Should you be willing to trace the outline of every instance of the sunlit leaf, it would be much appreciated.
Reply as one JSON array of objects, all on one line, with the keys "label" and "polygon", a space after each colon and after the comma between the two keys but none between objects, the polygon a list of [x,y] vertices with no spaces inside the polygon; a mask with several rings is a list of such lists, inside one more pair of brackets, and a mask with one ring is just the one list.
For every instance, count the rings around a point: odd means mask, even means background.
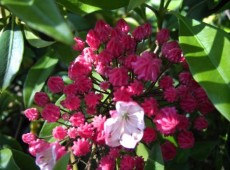
[{"label": "sunlit leaf", "polygon": [[11,150],[7,148],[3,148],[5,149],[1,149],[0,152],[0,168],[3,170],[20,170],[20,169],[16,164],[13,158],[13,154]]},{"label": "sunlit leaf", "polygon": [[230,121],[230,64],[229,56],[230,38],[228,34],[221,30],[200,22],[186,18],[178,14],[175,15],[179,18],[180,29],[180,33],[179,39],[180,45],[183,51],[191,71],[194,78],[205,90],[209,98],[217,109],[224,117]]},{"label": "sunlit leaf", "polygon": [[0,52],[0,88],[4,89],[9,86],[14,77],[18,71],[20,67],[23,56],[24,46],[23,38],[21,30],[19,28],[13,20],[9,25],[6,26],[2,33],[0,37],[0,43],[1,47]]},{"label": "sunlit leaf", "polygon": [[59,12],[54,0],[46,0],[45,2],[42,0],[19,0],[21,1],[15,0],[2,0],[0,2],[4,5],[12,12],[16,15],[23,21],[27,24],[32,28],[39,31],[44,33],[57,40],[68,44],[72,44],[73,42],[73,36],[70,29]]},{"label": "sunlit leaf", "polygon": [[149,150],[143,143],[139,143],[137,147],[136,148],[136,152],[137,156],[143,157],[144,161],[147,161],[149,154]]}]

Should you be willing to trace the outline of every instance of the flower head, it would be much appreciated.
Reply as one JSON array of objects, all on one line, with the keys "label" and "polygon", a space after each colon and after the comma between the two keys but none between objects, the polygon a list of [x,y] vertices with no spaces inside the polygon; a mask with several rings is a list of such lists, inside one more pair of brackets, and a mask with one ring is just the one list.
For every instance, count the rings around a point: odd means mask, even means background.
[{"label": "flower head", "polygon": [[145,127],[144,120],[144,111],[137,103],[133,102],[122,102],[120,101],[116,103],[116,110],[113,114],[111,118],[107,119],[104,125],[105,134],[105,138],[106,144],[112,147],[115,147],[121,145],[126,148],[134,148],[138,142],[142,139],[143,135],[143,131]]}]

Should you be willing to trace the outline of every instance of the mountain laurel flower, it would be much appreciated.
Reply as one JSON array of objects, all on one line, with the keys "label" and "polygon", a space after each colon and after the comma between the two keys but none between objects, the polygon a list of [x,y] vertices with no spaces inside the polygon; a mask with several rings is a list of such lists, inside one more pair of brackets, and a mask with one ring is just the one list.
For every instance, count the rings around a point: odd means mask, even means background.
[{"label": "mountain laurel flower", "polygon": [[36,165],[38,165],[41,170],[52,170],[56,163],[57,155],[55,151],[55,147],[57,146],[53,145],[47,148],[48,149],[43,150],[36,154]]},{"label": "mountain laurel flower", "polygon": [[64,82],[62,78],[63,77],[57,76],[53,76],[49,78],[47,83],[49,90],[53,93],[57,93],[62,92],[62,91],[64,87]]},{"label": "mountain laurel flower", "polygon": [[105,136],[105,140],[106,144],[112,147],[115,147],[121,145],[126,148],[135,148],[136,144],[142,139],[143,135],[143,131],[145,127],[144,118],[144,112],[143,108],[138,105],[137,103],[133,102],[122,102],[120,101],[116,103],[116,111],[113,111],[112,117],[107,119],[104,124]]},{"label": "mountain laurel flower", "polygon": [[176,107],[166,107],[162,109],[161,109],[159,113],[156,116],[153,121],[155,122],[157,130],[161,132],[161,133],[165,135],[169,135],[173,134],[176,130],[176,128],[179,122],[179,117],[175,108]]},{"label": "mountain laurel flower", "polygon": [[39,113],[37,109],[35,108],[28,108],[30,109],[26,109],[24,112],[25,116],[31,121],[37,120],[39,116]]}]

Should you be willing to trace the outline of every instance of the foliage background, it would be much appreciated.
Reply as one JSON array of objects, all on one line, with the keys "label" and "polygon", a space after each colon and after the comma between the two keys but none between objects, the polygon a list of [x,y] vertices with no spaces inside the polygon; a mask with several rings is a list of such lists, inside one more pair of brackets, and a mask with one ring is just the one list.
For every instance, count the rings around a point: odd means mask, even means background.
[{"label": "foliage background", "polygon": [[116,21],[123,17],[133,28],[147,21],[151,23],[155,32],[162,27],[170,29],[172,39],[178,39],[186,57],[195,80],[204,88],[217,110],[208,116],[210,125],[207,133],[200,137],[195,147],[191,150],[185,150],[178,154],[175,160],[164,163],[160,161],[160,155],[154,154],[161,150],[155,145],[151,151],[147,151],[144,147],[139,147],[139,153],[149,159],[146,169],[165,169],[230,169],[230,141],[229,137],[230,103],[230,65],[229,54],[230,40],[229,36],[230,28],[230,2],[226,0],[134,0],[118,0],[114,1],[102,0],[48,0],[44,1],[40,0],[0,0],[0,84],[1,88],[0,99],[0,169],[38,169],[34,163],[34,158],[30,157],[27,151],[27,146],[22,143],[21,134],[31,131],[38,133],[44,123],[39,121],[31,123],[23,116],[23,110],[33,105],[33,95],[38,91],[48,89],[44,85],[49,75],[60,75],[66,78],[68,64],[79,54],[71,49],[74,35],[85,38],[87,31],[94,26],[97,20],[102,19],[114,26]]}]

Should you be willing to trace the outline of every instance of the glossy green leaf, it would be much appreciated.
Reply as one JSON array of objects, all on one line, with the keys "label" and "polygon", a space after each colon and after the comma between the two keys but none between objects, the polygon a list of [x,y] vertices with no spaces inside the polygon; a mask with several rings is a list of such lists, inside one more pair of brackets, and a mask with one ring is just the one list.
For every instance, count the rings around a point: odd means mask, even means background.
[{"label": "glossy green leaf", "polygon": [[101,8],[109,10],[114,9],[115,9],[127,6],[129,4],[129,0],[118,0],[114,1],[102,0],[78,0],[81,2],[85,4],[92,5],[90,6],[95,6]]},{"label": "glossy green leaf", "polygon": [[58,10],[54,1],[55,0],[46,0],[45,2],[42,0],[19,0],[21,1],[15,0],[3,0],[0,2],[4,5],[12,12],[16,15],[23,21],[27,24],[32,28],[39,31],[44,33],[54,38],[55,39],[64,43],[71,44],[73,43],[73,36],[70,29],[66,23]]},{"label": "glossy green leaf", "polygon": [[59,3],[69,10],[69,11],[74,12],[74,13],[83,15],[91,13],[96,11],[101,10],[101,8],[94,6],[89,5],[84,3],[85,2],[81,2],[77,0],[57,0],[58,2]]},{"label": "glossy green leaf", "polygon": [[14,21],[13,21],[8,25],[6,26],[2,33],[0,37],[1,50],[0,51],[0,88],[4,89],[9,86],[14,77],[18,71],[23,57],[24,46],[22,33],[21,31]]},{"label": "glossy green leaf", "polygon": [[1,149],[0,152],[0,170],[20,170],[20,169],[16,164],[13,158],[13,154],[11,150],[7,148],[3,148],[5,149]]},{"label": "glossy green leaf", "polygon": [[0,134],[0,144],[2,148],[9,148],[13,149],[22,150],[21,146],[20,145],[17,140],[11,137],[6,135]]},{"label": "glossy green leaf", "polygon": [[38,60],[36,64],[32,67],[31,68],[28,73],[24,86],[23,93],[23,98],[25,106],[28,107],[32,104],[35,93],[40,91],[44,85],[46,80],[49,76],[53,70],[55,66],[58,62],[58,59],[54,58],[49,57],[51,56],[46,55]]},{"label": "glossy green leaf", "polygon": [[143,157],[144,161],[147,161],[149,155],[149,151],[148,147],[143,144],[144,143],[139,143],[137,147],[136,148],[136,152],[137,156]]},{"label": "glossy green leaf", "polygon": [[34,33],[27,29],[24,29],[25,36],[27,40],[30,45],[35,47],[37,48],[41,48],[49,46],[55,42],[53,41],[47,41],[43,40],[34,34]]},{"label": "glossy green leaf", "polygon": [[200,22],[186,18],[178,14],[176,14],[179,20],[180,34],[179,38],[180,44],[190,68],[191,71],[194,78],[205,90],[209,98],[217,109],[224,117],[230,121],[230,63],[229,56],[230,38],[228,34],[221,30]]},{"label": "glossy green leaf", "polygon": [[60,161],[59,159],[53,169],[54,170],[63,170],[67,169],[67,166],[69,162],[70,157],[70,153],[65,154],[62,158],[61,156]]},{"label": "glossy green leaf", "polygon": [[12,149],[13,150],[11,150],[13,154],[13,158],[17,165],[21,170],[23,169],[28,170],[37,170],[39,169],[37,165],[35,163],[35,159],[33,158],[28,154],[23,153],[23,152]]},{"label": "glossy green leaf", "polygon": [[138,7],[147,0],[130,0],[129,4],[128,5],[128,9],[126,10],[130,11],[137,7]]},{"label": "glossy green leaf", "polygon": [[164,170],[164,162],[162,156],[160,145],[158,142],[155,142],[153,145],[151,150],[147,161],[144,168],[146,170]]}]

